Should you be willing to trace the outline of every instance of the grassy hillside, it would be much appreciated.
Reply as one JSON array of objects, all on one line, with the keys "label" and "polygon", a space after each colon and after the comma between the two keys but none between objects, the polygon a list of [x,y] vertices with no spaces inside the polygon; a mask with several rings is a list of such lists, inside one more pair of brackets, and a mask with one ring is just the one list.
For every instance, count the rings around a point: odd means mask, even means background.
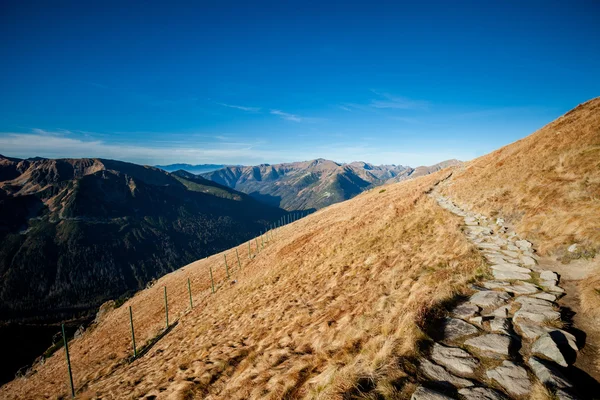
[{"label": "grassy hillside", "polygon": [[[226,280],[221,254],[191,264],[160,279],[154,287],[141,292],[109,315],[103,323],[70,344],[75,380],[83,398],[99,395],[105,398],[142,397],[146,395],[173,395],[177,398],[206,397],[229,399],[256,397],[272,398],[353,396],[359,390],[387,396],[411,389],[411,360],[418,350],[418,342],[425,336],[419,328],[428,312],[463,289],[464,283],[475,276],[483,261],[460,232],[458,219],[441,209],[425,194],[442,175],[438,174],[362,194],[350,201],[334,205],[281,229],[272,242],[252,259],[247,259],[247,244],[239,246],[243,268],[234,272],[235,285]],[[57,353],[27,379],[12,382],[2,388],[0,396],[10,398],[30,393],[57,395],[66,392],[64,355]],[[179,324],[142,358],[130,364],[123,361],[131,354],[127,307],[132,306],[140,344],[154,337],[164,325],[163,285],[169,289],[171,315],[179,317]],[[222,284],[214,295],[210,294],[209,266]],[[189,276],[194,290],[195,309],[189,311],[186,283]]]},{"label": "grassy hillside", "polygon": [[581,105],[526,138],[477,159],[455,170],[447,193],[457,200],[470,204],[475,209],[490,215],[497,215],[514,224],[518,231],[543,244],[538,250],[544,253],[564,252],[569,245],[579,242],[582,252],[585,248],[592,253],[600,250],[600,153],[600,98],[596,98]]}]

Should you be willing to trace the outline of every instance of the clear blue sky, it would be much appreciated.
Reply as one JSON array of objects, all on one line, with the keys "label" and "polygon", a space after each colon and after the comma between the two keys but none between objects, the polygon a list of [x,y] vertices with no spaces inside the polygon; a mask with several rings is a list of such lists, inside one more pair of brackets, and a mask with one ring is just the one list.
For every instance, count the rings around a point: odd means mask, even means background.
[{"label": "clear blue sky", "polygon": [[421,1],[410,4],[287,1],[267,2],[200,1],[193,6],[180,3],[89,2],[3,1],[0,9],[0,153],[18,157],[106,157],[148,164],[160,164],[180,162],[253,164],[303,160],[321,157],[346,162],[354,160],[413,165],[431,164],[448,158],[471,159],[525,136],[584,101],[600,95],[600,1]]}]

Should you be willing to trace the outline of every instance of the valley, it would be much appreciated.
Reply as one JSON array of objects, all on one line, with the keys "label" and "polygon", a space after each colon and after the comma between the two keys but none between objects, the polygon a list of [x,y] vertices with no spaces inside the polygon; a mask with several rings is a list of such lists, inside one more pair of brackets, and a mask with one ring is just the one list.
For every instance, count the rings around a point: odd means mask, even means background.
[{"label": "valley", "polygon": [[[600,271],[595,260],[600,249],[598,187],[600,180],[600,97],[580,105],[529,136],[472,161],[356,194],[352,199],[324,207],[299,220],[205,258],[200,258],[158,279],[151,287],[138,292],[69,344],[77,396],[81,398],[211,398],[215,399],[278,398],[547,399],[594,399],[600,362],[597,352]],[[0,388],[0,398],[67,396],[65,352],[58,352],[35,366],[27,377],[15,379]],[[165,329],[163,292],[169,291],[168,310],[175,325],[141,357],[133,358],[128,310],[131,306],[139,343],[148,343]]]}]

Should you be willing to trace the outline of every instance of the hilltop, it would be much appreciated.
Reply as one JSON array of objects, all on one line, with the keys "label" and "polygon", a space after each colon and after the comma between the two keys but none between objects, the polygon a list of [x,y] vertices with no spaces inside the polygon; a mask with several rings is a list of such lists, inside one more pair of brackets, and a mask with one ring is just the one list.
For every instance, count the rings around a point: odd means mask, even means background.
[{"label": "hilltop", "polygon": [[[598,187],[600,180],[600,98],[580,106],[526,138],[465,164],[361,193],[350,200],[326,207],[273,233],[265,247],[247,256],[247,243],[190,264],[159,279],[153,287],[139,292],[70,344],[75,384],[80,398],[209,398],[213,399],[280,398],[386,399],[425,398],[429,387],[457,399],[459,387],[472,388],[459,393],[487,393],[491,398],[550,399],[577,390],[584,400],[597,393],[597,383],[591,383],[600,370],[598,346],[600,292],[599,271],[593,258],[600,247]],[[64,351],[35,366],[29,377],[12,381],[0,389],[0,398],[58,397],[67,393]],[[489,356],[490,348],[498,352],[498,343],[464,342],[464,348],[479,358],[455,356],[478,370],[458,378],[430,359],[441,335],[448,333],[450,320],[462,336],[485,334],[492,329],[507,353]],[[545,332],[559,332],[573,352],[580,352],[574,367],[563,368],[532,356],[534,342]],[[144,355],[132,361],[128,307],[132,307],[139,345],[150,342],[164,331],[163,287],[170,291],[169,309],[177,324]],[[236,249],[243,255],[241,265],[227,278],[222,255],[234,255]],[[527,311],[531,319],[542,315],[541,324],[530,327],[534,340],[527,337],[517,321]],[[194,307],[190,310],[186,279],[191,279]],[[218,283],[214,295],[211,290],[210,270]],[[446,366],[449,357],[433,360]],[[560,278],[546,269],[560,269]],[[508,300],[507,308],[494,309]],[[479,295],[481,309],[473,304]],[[480,320],[468,318],[481,312]]]},{"label": "hilltop", "polygon": [[230,166],[201,175],[206,178],[248,194],[263,202],[289,210],[308,210],[319,209],[335,203],[349,199],[370,188],[388,183],[398,182],[437,171],[442,168],[460,163],[456,160],[449,160],[433,166],[413,168],[400,165],[382,165],[378,166],[363,162],[354,162],[346,164],[324,159],[316,159],[308,161],[270,165],[266,164],[255,166]]}]

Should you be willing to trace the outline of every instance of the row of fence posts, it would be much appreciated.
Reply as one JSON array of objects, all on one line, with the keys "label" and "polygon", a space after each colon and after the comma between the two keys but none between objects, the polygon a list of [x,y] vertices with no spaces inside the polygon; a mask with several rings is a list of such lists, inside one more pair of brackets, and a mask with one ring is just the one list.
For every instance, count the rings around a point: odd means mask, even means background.
[{"label": "row of fence posts", "polygon": [[[278,234],[277,230],[283,226],[293,222],[307,215],[303,212],[289,213],[282,217],[275,223],[269,225],[269,229],[264,232],[261,231],[261,245],[259,248],[258,235],[255,240],[257,254],[264,246],[266,237],[266,244]],[[71,397],[75,397],[75,391],[69,354],[67,337],[65,331],[65,327],[62,323],[62,333],[66,356],[71,393]],[[134,328],[132,306],[129,306],[129,315],[132,339],[133,351],[134,360],[138,355],[135,338],[135,330]],[[165,318],[166,326],[165,330],[169,330],[169,315],[167,289],[165,285],[163,288],[165,309]],[[187,278],[187,285],[189,297],[190,307],[193,310],[193,300],[191,288],[191,283],[189,278]],[[211,285],[211,293],[215,294],[215,285],[213,277],[212,267],[209,265],[209,270]],[[229,266],[227,260],[226,254],[224,254],[224,259],[227,278],[230,279]],[[237,247],[235,251],[239,270],[241,271],[242,267]],[[251,239],[248,243],[248,258],[251,259]]]}]

